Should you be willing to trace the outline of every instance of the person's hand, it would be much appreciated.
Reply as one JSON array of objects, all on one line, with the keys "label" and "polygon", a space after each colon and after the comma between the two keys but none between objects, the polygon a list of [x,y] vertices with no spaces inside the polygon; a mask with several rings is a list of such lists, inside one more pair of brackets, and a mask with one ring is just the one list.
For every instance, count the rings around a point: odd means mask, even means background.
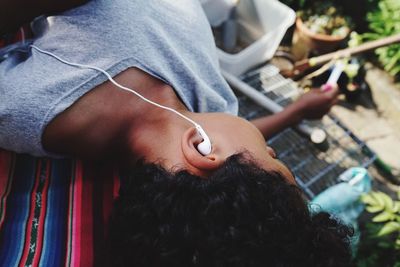
[{"label": "person's hand", "polygon": [[318,119],[322,118],[326,113],[328,113],[332,106],[337,102],[337,98],[339,91],[337,86],[333,86],[327,90],[313,89],[303,95],[295,102],[293,104],[297,112],[296,112],[300,119],[310,119],[308,120]]}]

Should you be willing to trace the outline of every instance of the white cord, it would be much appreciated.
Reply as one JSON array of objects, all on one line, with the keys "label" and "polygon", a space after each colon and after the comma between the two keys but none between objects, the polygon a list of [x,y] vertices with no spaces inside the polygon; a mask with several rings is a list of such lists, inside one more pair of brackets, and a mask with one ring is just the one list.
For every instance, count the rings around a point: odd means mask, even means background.
[{"label": "white cord", "polygon": [[175,110],[169,107],[167,107],[152,101],[146,98],[134,90],[130,88],[124,86],[116,82],[107,71],[95,66],[87,65],[76,63],[70,62],[52,53],[45,50],[43,50],[34,45],[30,45],[30,47],[31,47],[42,53],[50,56],[56,59],[65,64],[81,68],[90,69],[96,70],[104,74],[113,84],[121,89],[129,92],[134,94],[146,102],[155,106],[166,110],[172,112],[193,124],[196,128],[197,129],[201,129],[201,126],[197,123],[191,119]]}]

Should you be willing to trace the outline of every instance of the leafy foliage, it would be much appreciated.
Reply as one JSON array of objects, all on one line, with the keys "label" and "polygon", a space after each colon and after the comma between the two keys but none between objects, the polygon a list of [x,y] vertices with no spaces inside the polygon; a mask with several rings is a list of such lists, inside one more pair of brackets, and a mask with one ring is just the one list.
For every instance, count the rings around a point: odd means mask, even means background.
[{"label": "leafy foliage", "polygon": [[331,5],[333,4],[328,2],[326,3],[314,4],[314,5],[306,9],[297,12],[297,16],[301,17],[304,23],[311,31],[315,33],[331,35],[338,36],[346,36],[348,33],[351,26],[351,18],[344,15],[342,8],[337,8]]},{"label": "leafy foliage", "polygon": [[[327,1],[319,0],[279,0],[297,11],[308,9],[313,6],[319,6],[328,3],[332,6],[343,8],[344,14],[351,17],[355,25],[353,28],[359,32],[363,33],[362,36],[363,42],[379,39],[399,33],[400,33],[400,0],[354,0],[350,1],[346,0],[331,0]],[[391,75],[400,78],[400,44],[394,44],[394,45],[383,47],[375,50],[379,61],[387,72]],[[365,24],[368,24],[368,28],[366,28]]]},{"label": "leafy foliage", "polygon": [[361,201],[366,204],[366,209],[369,213],[374,214],[370,223],[366,224],[366,228],[360,244],[360,247],[356,259],[357,267],[381,266],[400,267],[400,257],[398,256],[400,251],[400,192],[398,192],[398,200],[395,200],[383,192],[372,192],[362,196]]},{"label": "leafy foliage", "polygon": [[[387,235],[392,233],[397,235],[396,242],[396,248],[400,250],[400,201],[393,200],[390,196],[382,192],[372,192],[362,196],[361,201],[367,205],[366,210],[371,213],[379,213],[371,219],[376,223],[384,223],[380,230],[378,231],[377,236],[382,236]],[[399,198],[400,200],[400,191],[399,193]]]},{"label": "leafy foliage", "polygon": [[[363,38],[366,40],[374,40],[400,33],[400,0],[380,0],[378,4],[378,8],[371,12],[367,16],[367,20],[369,24],[369,28],[370,32],[363,34]],[[392,75],[395,76],[400,74],[400,44],[395,44],[390,46],[380,48],[376,50],[379,60],[387,72]]]}]

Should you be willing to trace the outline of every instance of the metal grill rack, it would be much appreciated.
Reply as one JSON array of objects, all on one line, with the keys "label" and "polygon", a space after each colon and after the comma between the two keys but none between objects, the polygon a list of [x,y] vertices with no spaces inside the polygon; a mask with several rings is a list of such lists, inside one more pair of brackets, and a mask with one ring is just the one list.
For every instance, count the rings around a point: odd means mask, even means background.
[{"label": "metal grill rack", "polygon": [[[368,167],[376,159],[376,155],[368,148],[364,142],[359,139],[336,118],[331,113],[320,121],[312,122],[307,122],[308,125],[323,129],[327,134],[329,145],[329,149],[325,152],[320,150],[306,137],[298,131],[291,128],[287,129],[268,140],[268,144],[275,149],[279,159],[285,163],[293,172],[299,185],[310,199],[327,188],[339,182],[339,175],[347,169],[351,167],[358,166]],[[302,92],[293,81],[285,78],[279,74],[279,70],[274,65],[266,65],[242,75],[239,79],[276,103],[284,107],[290,103]],[[247,96],[238,91],[235,91],[239,100],[239,110],[240,116],[250,120],[264,115],[271,114],[271,112],[260,106]]]}]

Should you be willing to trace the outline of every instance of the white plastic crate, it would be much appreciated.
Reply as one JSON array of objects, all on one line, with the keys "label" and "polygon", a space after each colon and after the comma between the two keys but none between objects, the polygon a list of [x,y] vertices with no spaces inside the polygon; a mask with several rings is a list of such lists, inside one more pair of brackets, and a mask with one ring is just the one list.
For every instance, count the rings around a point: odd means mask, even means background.
[{"label": "white plastic crate", "polygon": [[203,8],[210,23],[213,27],[218,26],[224,21],[228,18],[231,8],[236,4],[237,0],[199,0]]},{"label": "white plastic crate", "polygon": [[236,54],[230,54],[218,48],[218,55],[220,63],[222,69],[236,76],[240,75],[251,68],[272,58],[282,39],[288,28],[295,22],[296,14],[292,9],[276,0],[240,0],[238,7],[238,18],[239,38],[250,43],[249,45]]}]

